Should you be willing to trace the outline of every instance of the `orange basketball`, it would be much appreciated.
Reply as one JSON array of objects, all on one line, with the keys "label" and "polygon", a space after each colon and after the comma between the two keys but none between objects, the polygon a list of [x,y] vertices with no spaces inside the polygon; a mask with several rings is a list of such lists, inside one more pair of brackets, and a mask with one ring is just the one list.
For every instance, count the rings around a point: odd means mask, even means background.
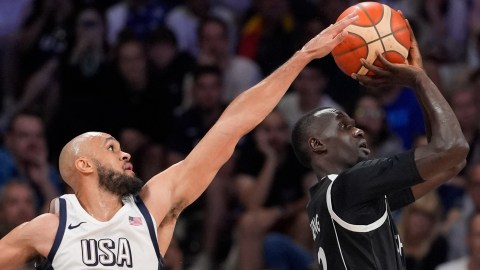
[{"label": "orange basketball", "polygon": [[341,43],[332,50],[332,54],[336,63],[341,70],[349,76],[353,73],[373,75],[373,73],[361,65],[360,59],[363,58],[377,66],[382,66],[380,60],[377,59],[376,52],[380,52],[389,61],[395,63],[404,63],[408,55],[410,47],[410,33],[404,19],[399,13],[388,6],[377,2],[363,2],[347,8],[338,18],[337,21],[350,13],[355,9],[359,17],[358,19],[346,28],[348,35]]}]

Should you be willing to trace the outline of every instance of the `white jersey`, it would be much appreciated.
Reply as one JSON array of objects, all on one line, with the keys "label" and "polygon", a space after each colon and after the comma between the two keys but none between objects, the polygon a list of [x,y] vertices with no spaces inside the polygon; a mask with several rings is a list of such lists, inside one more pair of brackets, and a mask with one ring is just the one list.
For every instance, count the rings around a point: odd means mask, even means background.
[{"label": "white jersey", "polygon": [[75,195],[62,195],[59,200],[59,225],[53,246],[48,255],[48,259],[53,269],[59,269],[78,270],[83,269],[94,270],[128,269],[157,270],[162,269],[163,261],[159,251],[155,221],[139,197],[128,196],[123,199],[123,206],[112,219],[106,222],[98,221],[87,213],[80,204]]}]

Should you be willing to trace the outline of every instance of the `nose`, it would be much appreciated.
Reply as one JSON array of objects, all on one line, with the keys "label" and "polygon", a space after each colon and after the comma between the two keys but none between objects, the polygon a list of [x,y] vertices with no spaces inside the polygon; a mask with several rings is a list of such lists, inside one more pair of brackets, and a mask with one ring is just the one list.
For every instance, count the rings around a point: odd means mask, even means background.
[{"label": "nose", "polygon": [[364,136],[364,131],[362,129],[358,128],[357,127],[354,133],[355,138],[356,137],[360,137],[363,138]]},{"label": "nose", "polygon": [[131,157],[131,155],[129,153],[123,152],[122,151],[121,160],[129,161]]}]

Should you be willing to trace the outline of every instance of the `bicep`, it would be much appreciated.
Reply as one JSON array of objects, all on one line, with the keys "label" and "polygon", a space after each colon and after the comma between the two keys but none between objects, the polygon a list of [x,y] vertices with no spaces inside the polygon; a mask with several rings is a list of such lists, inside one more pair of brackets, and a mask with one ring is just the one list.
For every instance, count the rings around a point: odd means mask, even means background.
[{"label": "bicep", "polygon": [[0,269],[16,269],[20,266],[24,264],[30,259],[34,257],[37,253],[35,249],[32,244],[32,239],[28,239],[28,234],[27,223],[23,223],[25,224],[20,225],[13,230],[3,238],[0,241]]},{"label": "bicep", "polygon": [[415,149],[415,163],[420,176],[427,181],[433,180],[438,181],[442,179],[447,180],[453,176],[460,171],[456,168],[463,168],[464,164],[453,163],[454,159],[451,157],[449,152],[442,151],[436,152],[425,146],[422,146]]},{"label": "bicep", "polygon": [[173,185],[174,198],[184,198],[190,204],[199,197],[208,186],[223,165],[232,157],[235,147],[241,135],[230,132],[233,129],[227,125],[216,124],[195,147],[185,159],[181,163],[181,170],[179,170],[179,176]]}]

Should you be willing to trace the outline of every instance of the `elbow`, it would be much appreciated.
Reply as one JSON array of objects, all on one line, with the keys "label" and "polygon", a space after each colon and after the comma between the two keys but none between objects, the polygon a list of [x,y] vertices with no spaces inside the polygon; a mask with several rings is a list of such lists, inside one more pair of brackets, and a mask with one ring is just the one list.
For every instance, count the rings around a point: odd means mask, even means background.
[{"label": "elbow", "polygon": [[468,143],[464,138],[461,142],[456,145],[456,148],[459,148],[455,151],[458,151],[460,156],[462,157],[461,162],[465,162],[466,164],[466,159],[468,154],[470,150],[470,147]]},{"label": "elbow", "polygon": [[453,142],[445,149],[448,155],[452,160],[452,161],[456,161],[456,163],[459,167],[463,168],[465,165],[467,156],[469,152],[470,147],[466,140],[463,138]]}]

